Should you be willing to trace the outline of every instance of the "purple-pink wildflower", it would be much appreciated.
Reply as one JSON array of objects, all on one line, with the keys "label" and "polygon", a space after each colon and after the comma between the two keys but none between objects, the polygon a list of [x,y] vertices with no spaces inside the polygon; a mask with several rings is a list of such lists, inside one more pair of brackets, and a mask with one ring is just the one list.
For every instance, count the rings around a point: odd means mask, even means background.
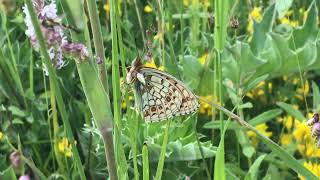
[{"label": "purple-pink wildflower", "polygon": [[21,163],[21,155],[19,151],[15,151],[11,153],[10,156],[10,160],[13,167],[16,168],[20,167]]},{"label": "purple-pink wildflower", "polygon": [[[41,28],[42,33],[46,41],[49,56],[55,68],[60,69],[66,65],[64,58],[65,55],[71,55],[75,57],[81,61],[85,59],[88,55],[87,49],[85,45],[78,43],[69,42],[63,31],[64,27],[60,25],[61,19],[57,14],[56,0],[51,1],[51,3],[45,6],[44,0],[34,0],[33,3]],[[25,33],[29,38],[32,46],[38,51],[39,49],[39,44],[32,24],[30,15],[28,10],[26,6],[23,6],[23,12],[25,13],[25,17],[24,21],[27,26],[27,29]],[[58,22],[49,26],[44,24],[48,21]],[[48,67],[44,66],[44,70],[47,74],[46,68]]]}]

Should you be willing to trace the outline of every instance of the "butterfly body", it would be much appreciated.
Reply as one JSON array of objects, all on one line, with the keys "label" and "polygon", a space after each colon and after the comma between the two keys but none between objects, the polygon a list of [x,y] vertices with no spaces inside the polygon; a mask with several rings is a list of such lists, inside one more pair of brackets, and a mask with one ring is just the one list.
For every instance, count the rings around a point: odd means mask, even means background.
[{"label": "butterfly body", "polygon": [[127,75],[127,83],[133,85],[134,92],[136,104],[136,106],[139,110],[143,112],[143,116],[146,122],[155,122],[168,119],[177,116],[186,115],[195,112],[199,107],[198,99],[183,83],[174,77],[164,72],[160,71],[156,69],[144,67],[143,66],[139,59],[133,60],[132,66],[130,70]]}]

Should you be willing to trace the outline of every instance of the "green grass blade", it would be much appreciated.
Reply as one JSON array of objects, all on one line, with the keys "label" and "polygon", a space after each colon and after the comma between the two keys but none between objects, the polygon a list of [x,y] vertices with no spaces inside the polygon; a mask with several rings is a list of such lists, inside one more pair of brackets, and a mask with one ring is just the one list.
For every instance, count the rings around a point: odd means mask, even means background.
[{"label": "green grass blade", "polygon": [[155,180],[161,180],[165,158],[166,152],[167,142],[168,144],[169,129],[171,121],[171,119],[167,121],[167,125],[166,129],[164,133],[163,142],[161,149],[160,156],[157,169]]},{"label": "green grass blade", "polygon": [[143,180],[149,180],[149,165],[148,152],[148,148],[146,142],[143,146],[142,150],[142,154],[143,170]]},{"label": "green grass blade", "polygon": [[223,130],[219,145],[217,150],[216,155],[214,166],[214,175],[213,179],[216,180],[225,180],[226,177],[225,172],[225,158],[224,143],[224,139],[225,133],[229,123],[230,123],[230,119],[229,119],[226,124],[224,130]]}]

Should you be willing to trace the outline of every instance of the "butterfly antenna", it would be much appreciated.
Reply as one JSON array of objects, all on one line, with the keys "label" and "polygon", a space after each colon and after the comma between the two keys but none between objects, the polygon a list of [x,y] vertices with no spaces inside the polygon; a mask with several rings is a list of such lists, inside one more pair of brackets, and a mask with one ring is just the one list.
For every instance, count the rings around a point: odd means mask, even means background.
[{"label": "butterfly antenna", "polygon": [[138,57],[140,57],[140,56],[137,46],[137,40],[135,36],[135,46],[136,52]]}]

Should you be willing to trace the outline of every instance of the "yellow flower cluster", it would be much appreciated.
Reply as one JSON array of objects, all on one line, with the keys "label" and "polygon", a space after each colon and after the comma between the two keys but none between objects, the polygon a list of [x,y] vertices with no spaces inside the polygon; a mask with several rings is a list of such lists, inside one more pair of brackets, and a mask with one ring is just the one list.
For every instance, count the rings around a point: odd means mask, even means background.
[{"label": "yellow flower cluster", "polygon": [[319,149],[316,147],[314,138],[311,135],[311,127],[309,126],[304,122],[300,122],[296,120],[295,123],[295,130],[293,134],[296,140],[297,144],[297,148],[300,153],[303,157],[320,157],[320,149]]},{"label": "yellow flower cluster", "polygon": [[[306,158],[315,157],[320,157],[320,149],[317,148],[315,144],[315,139],[312,137],[311,132],[311,127],[309,126],[304,122],[300,122],[299,120],[295,120],[292,116],[289,115],[281,118],[277,118],[278,122],[282,123],[285,128],[285,133],[280,134],[280,142],[282,146],[286,146],[293,142],[294,138],[297,145],[297,149],[302,156]],[[313,115],[313,113],[309,113],[308,116],[310,119]],[[296,108],[298,108],[297,105]]]},{"label": "yellow flower cluster", "polygon": [[72,145],[71,145],[66,137],[62,138],[58,143],[58,148],[59,152],[63,153],[66,157],[71,157],[72,155]]},{"label": "yellow flower cluster", "polygon": [[201,99],[200,104],[199,112],[202,114],[207,114],[208,116],[212,116],[213,114],[212,106],[209,103],[213,101],[216,101],[216,97],[215,99],[212,95],[209,95],[205,96],[201,96],[200,99]]},{"label": "yellow flower cluster", "polygon": [[297,27],[299,26],[299,22],[296,20],[290,20],[291,15],[292,17],[293,11],[291,10],[289,10],[283,17],[279,19],[280,23],[283,24],[289,25],[293,27]]},{"label": "yellow flower cluster", "polygon": [[262,20],[262,12],[261,14],[262,8],[260,7],[254,7],[250,13],[249,12],[248,23],[247,30],[249,34],[252,34],[253,32],[253,20],[257,22],[261,22]]},{"label": "yellow flower cluster", "polygon": [[246,96],[251,98],[252,99],[256,99],[264,103],[268,102],[267,101],[267,98],[265,94],[265,89],[268,88],[268,91],[267,92],[271,93],[272,91],[273,86],[271,82],[267,83],[265,81],[261,81],[256,87],[256,88],[247,93]]},{"label": "yellow flower cluster", "polygon": [[[121,107],[122,109],[126,109],[127,105],[125,101],[125,99],[122,99]],[[134,99],[133,96],[129,96],[129,101],[132,101]]]},{"label": "yellow flower cluster", "polygon": [[[315,176],[320,177],[320,164],[316,163],[308,162],[304,162],[304,166],[314,174]],[[305,178],[303,176],[299,175],[299,179],[301,180],[305,180]]]},{"label": "yellow flower cluster", "polygon": [[[260,124],[254,127],[258,130],[258,131],[264,135],[269,138],[270,137],[272,136],[272,132],[268,131],[267,132],[268,126],[264,123],[262,124]],[[252,132],[254,131],[249,130],[248,132],[247,130],[247,134],[250,140],[251,140],[251,144],[255,147],[257,147],[257,145],[259,141],[257,136],[256,133]]]},{"label": "yellow flower cluster", "polygon": [[307,80],[303,82],[305,83],[304,84],[302,88],[300,84],[296,84],[298,85],[298,87],[296,91],[297,93],[295,95],[296,98],[302,101],[303,99],[304,101],[304,96],[308,94],[310,90],[309,82]]}]

